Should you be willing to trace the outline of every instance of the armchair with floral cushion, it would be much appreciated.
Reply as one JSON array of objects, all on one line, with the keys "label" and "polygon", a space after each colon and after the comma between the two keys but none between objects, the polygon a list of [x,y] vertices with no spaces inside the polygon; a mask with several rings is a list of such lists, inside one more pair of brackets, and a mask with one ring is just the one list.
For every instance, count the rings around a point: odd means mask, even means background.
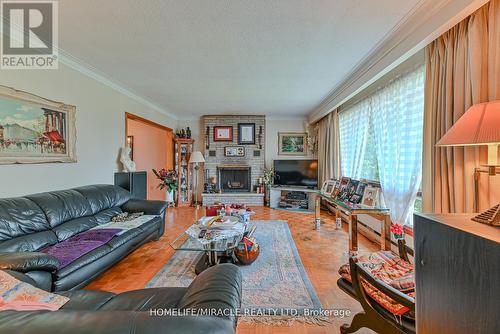
[{"label": "armchair with floral cushion", "polygon": [[389,251],[380,251],[367,255],[351,256],[348,264],[343,265],[339,270],[341,277],[337,282],[338,286],[345,292],[360,302],[364,311],[355,315],[351,323],[342,325],[340,329],[341,333],[352,333],[364,327],[369,328],[377,332],[386,334],[415,333],[415,299],[414,268],[409,259],[409,255],[413,255],[413,251],[405,244],[404,240],[398,239],[399,256]]}]

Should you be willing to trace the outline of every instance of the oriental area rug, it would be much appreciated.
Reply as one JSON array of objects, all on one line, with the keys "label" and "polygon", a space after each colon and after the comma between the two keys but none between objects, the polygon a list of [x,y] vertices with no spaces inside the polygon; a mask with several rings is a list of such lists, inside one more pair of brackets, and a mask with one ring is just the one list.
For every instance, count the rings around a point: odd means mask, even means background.
[{"label": "oriental area rug", "polygon": [[[303,266],[286,221],[251,221],[250,226],[255,225],[257,229],[253,235],[260,246],[260,254],[255,262],[247,266],[240,266],[243,278],[243,285],[241,314],[247,314],[252,316],[241,316],[240,321],[271,324],[288,325],[295,321],[321,325],[329,321],[318,314],[322,307],[320,302]],[[187,287],[195,277],[194,267],[202,253],[189,251],[177,251],[164,267],[159,271],[146,287]]]}]

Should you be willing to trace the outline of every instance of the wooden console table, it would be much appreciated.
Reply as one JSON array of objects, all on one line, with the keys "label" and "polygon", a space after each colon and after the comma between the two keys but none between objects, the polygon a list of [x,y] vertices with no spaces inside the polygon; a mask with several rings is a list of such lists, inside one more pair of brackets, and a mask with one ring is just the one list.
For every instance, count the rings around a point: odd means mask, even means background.
[{"label": "wooden console table", "polygon": [[369,208],[356,204],[348,204],[335,199],[329,195],[325,194],[320,191],[316,191],[315,210],[315,223],[317,227],[321,220],[320,215],[321,198],[323,198],[331,204],[335,210],[335,218],[340,218],[340,211],[349,217],[349,250],[354,252],[358,250],[358,215],[363,214],[371,216],[378,220],[382,221],[381,229],[380,242],[382,250],[391,250],[391,245],[390,228],[392,222],[390,218],[390,210],[387,208],[377,207],[373,208]]}]

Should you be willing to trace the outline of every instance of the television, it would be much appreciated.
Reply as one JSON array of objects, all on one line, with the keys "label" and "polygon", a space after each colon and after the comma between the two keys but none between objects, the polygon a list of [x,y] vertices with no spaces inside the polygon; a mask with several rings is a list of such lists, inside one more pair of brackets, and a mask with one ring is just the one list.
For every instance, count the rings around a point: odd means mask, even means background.
[{"label": "television", "polygon": [[274,160],[274,167],[275,173],[274,184],[284,186],[298,186],[312,188],[318,188],[318,160]]}]

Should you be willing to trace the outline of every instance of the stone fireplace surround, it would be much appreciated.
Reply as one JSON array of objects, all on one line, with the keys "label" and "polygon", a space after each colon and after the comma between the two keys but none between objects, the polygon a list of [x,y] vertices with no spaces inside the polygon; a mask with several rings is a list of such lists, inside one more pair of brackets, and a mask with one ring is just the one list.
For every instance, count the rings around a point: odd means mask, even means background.
[{"label": "stone fireplace surround", "polygon": [[[222,194],[202,194],[204,205],[210,205],[215,202],[230,203],[242,203],[252,205],[263,205],[263,194],[257,194],[254,190],[258,183],[258,179],[263,176],[263,172],[265,167],[265,116],[256,115],[207,115],[202,117],[203,131],[201,136],[206,142],[205,134],[207,127],[209,128],[208,141],[208,149],[205,141],[204,144],[204,151],[206,176],[216,178],[216,183],[219,187],[219,168],[248,168],[250,171],[250,191],[246,191],[222,192]],[[255,123],[255,134],[256,140],[254,145],[244,145],[238,144],[238,123]],[[233,140],[230,142],[215,142],[213,130],[214,126],[233,126]],[[246,154],[242,157],[226,157],[223,150],[228,146],[243,146]],[[262,139],[259,146],[259,133],[261,127],[262,129]]]}]

